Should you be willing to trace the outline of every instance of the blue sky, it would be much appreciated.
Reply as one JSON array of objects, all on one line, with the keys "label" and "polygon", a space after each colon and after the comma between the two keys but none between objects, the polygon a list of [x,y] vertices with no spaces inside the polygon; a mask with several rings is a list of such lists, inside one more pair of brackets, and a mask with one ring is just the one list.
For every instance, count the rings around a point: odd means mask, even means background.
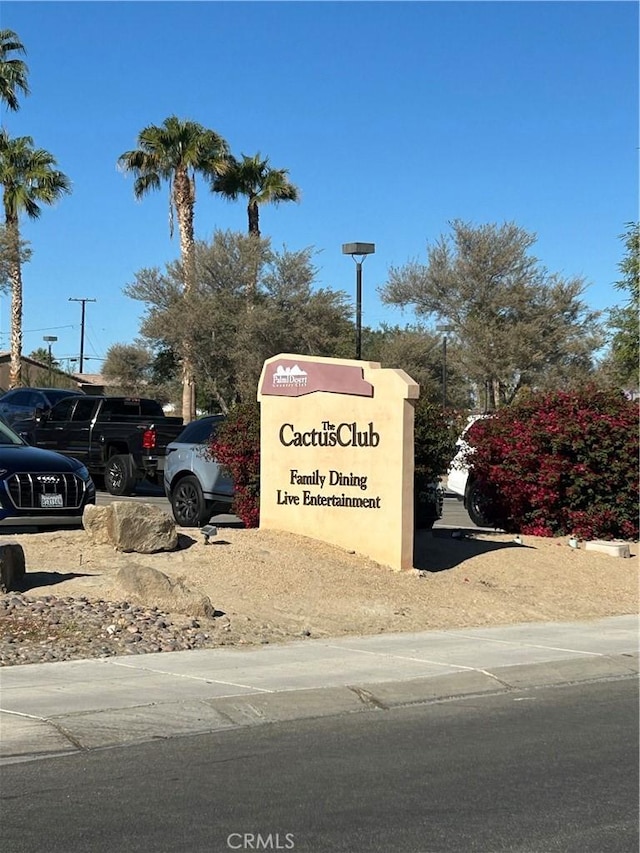
[{"label": "blue sky", "polygon": [[[16,30],[26,47],[32,93],[18,113],[2,116],[11,135],[31,135],[36,145],[50,151],[73,183],[73,194],[22,228],[35,254],[24,270],[24,353],[43,346],[42,335],[57,335],[52,351],[62,362],[79,354],[81,306],[68,298],[97,299],[86,306],[85,372],[98,372],[109,345],[134,341],[144,306],[123,296],[122,289],[142,267],[161,266],[179,255],[178,239],[169,240],[167,188],[136,203],[130,178],[116,171],[117,156],[136,145],[138,131],[173,114],[202,123],[226,137],[235,155],[263,153],[301,189],[301,202],[262,209],[261,229],[276,248],[316,247],[319,285],[355,293],[355,265],[340,249],[345,241],[375,242],[377,252],[364,263],[363,324],[411,322],[412,314],[383,306],[377,292],[390,266],[425,257],[426,244],[447,232],[450,219],[480,223],[513,221],[539,235],[534,254],[553,272],[587,279],[587,303],[600,310],[622,301],[615,288],[625,223],[638,218],[638,4],[629,2],[0,2],[0,27]],[[196,207],[196,236],[208,239],[216,228],[246,231],[246,208],[211,195],[201,182]],[[0,297],[0,349],[9,346],[9,296]]]}]

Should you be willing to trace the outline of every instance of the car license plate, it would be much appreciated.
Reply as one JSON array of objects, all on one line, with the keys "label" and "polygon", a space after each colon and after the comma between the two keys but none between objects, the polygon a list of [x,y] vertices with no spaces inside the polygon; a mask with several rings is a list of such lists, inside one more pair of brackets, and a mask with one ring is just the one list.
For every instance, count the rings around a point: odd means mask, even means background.
[{"label": "car license plate", "polygon": [[63,501],[63,494],[40,494],[40,506],[43,508],[58,508],[64,506]]}]

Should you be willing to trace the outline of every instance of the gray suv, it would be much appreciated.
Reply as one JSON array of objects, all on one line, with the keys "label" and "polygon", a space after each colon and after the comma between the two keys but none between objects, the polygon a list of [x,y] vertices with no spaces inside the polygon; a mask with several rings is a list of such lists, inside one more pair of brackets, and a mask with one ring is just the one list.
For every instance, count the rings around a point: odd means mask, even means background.
[{"label": "gray suv", "polygon": [[211,458],[208,448],[211,439],[224,415],[210,415],[192,422],[185,427],[176,440],[167,445],[163,481],[165,493],[171,504],[175,522],[182,527],[200,527],[207,523],[213,514],[229,511],[234,492],[233,483],[223,472],[217,462]]}]

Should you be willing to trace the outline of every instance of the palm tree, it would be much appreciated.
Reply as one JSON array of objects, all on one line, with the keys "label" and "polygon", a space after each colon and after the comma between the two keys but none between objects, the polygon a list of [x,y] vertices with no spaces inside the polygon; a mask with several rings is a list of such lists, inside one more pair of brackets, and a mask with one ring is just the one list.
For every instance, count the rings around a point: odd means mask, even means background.
[{"label": "palm tree", "polygon": [[42,363],[53,368],[59,367],[59,363],[52,355],[50,350],[44,347],[39,347],[29,354],[29,358]]},{"label": "palm tree", "polygon": [[[121,169],[135,175],[134,192],[136,199],[142,198],[149,191],[159,189],[163,180],[169,183],[170,233],[173,237],[173,214],[177,215],[184,282],[184,295],[186,300],[194,292],[196,281],[194,225],[195,187],[195,174],[199,173],[211,179],[220,171],[229,154],[228,144],[221,136],[197,123],[170,116],[161,126],[149,125],[138,134],[138,148],[124,153],[117,161]],[[193,361],[190,342],[185,339],[182,352],[183,390],[182,413],[185,424],[195,417],[195,386]]]},{"label": "palm tree", "polygon": [[19,110],[19,103],[17,95],[18,90],[25,95],[29,95],[29,89],[27,81],[28,68],[23,60],[16,58],[11,54],[25,54],[26,52],[16,33],[8,29],[0,29],[0,103],[4,103],[10,110],[15,111]]},{"label": "palm tree", "polygon": [[262,159],[259,153],[252,157],[243,155],[241,162],[231,157],[226,168],[212,180],[211,189],[230,200],[236,200],[241,195],[247,197],[248,229],[250,235],[260,236],[259,223],[259,206],[268,203],[278,204],[283,201],[299,201],[299,189],[288,181],[288,170],[270,168],[268,158]]},{"label": "palm tree", "polygon": [[69,178],[56,168],[56,161],[50,153],[43,149],[33,148],[33,138],[26,136],[11,139],[5,130],[0,130],[0,184],[3,189],[3,201],[8,249],[7,267],[12,290],[11,313],[11,356],[9,384],[11,388],[21,385],[22,331],[22,259],[19,221],[22,212],[35,221],[41,214],[41,204],[53,205],[64,194],[71,191]]}]

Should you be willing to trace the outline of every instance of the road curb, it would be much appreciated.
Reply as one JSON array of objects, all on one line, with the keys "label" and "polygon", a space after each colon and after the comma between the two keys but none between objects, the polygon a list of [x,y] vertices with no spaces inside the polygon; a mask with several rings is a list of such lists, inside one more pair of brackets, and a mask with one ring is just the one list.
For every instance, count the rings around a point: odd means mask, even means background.
[{"label": "road curb", "polygon": [[45,720],[5,712],[1,714],[0,765],[164,739],[298,720],[338,716],[375,710],[382,713],[398,708],[510,692],[516,693],[538,688],[635,677],[638,673],[638,654],[619,654],[499,667],[489,670],[471,669],[451,674],[392,682],[351,684],[338,687],[315,688],[180,702],[144,704],[136,707],[67,714]]}]

